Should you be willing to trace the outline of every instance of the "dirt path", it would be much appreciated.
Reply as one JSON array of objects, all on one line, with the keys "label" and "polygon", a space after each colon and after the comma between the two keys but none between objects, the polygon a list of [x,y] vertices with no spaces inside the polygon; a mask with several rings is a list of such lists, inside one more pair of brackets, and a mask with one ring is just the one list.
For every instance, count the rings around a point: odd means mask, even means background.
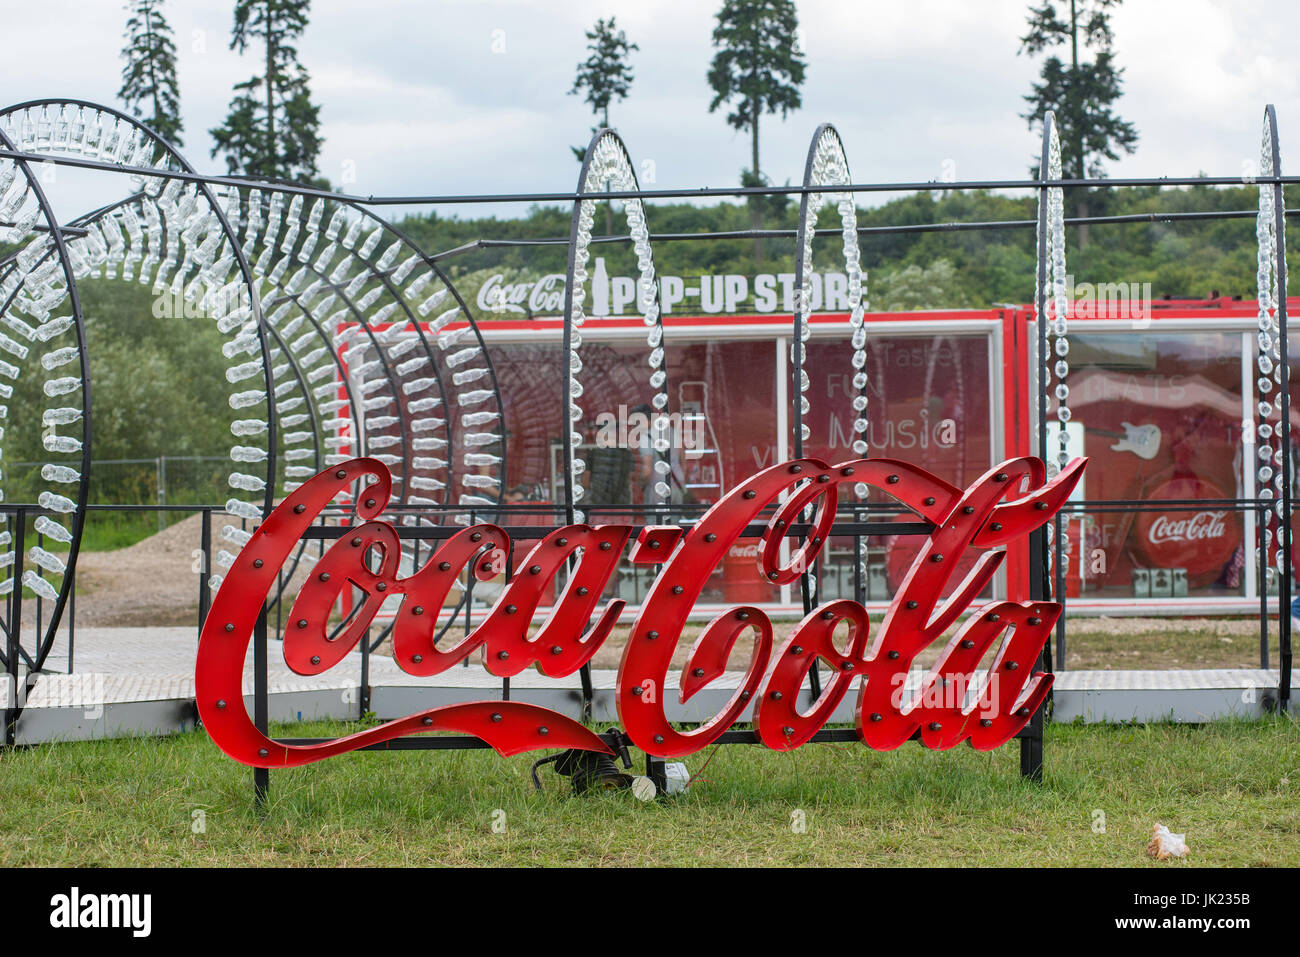
[{"label": "dirt path", "polygon": [[[134,545],[113,551],[82,552],[77,563],[76,623],[92,626],[196,625],[202,566],[201,538],[202,516],[196,514]],[[238,547],[224,540],[222,530],[227,524],[239,528],[239,520],[216,514],[211,521],[213,567],[219,572],[224,570],[215,564],[220,549],[237,555]],[[292,582],[295,591],[304,578],[305,570],[301,567]]]}]

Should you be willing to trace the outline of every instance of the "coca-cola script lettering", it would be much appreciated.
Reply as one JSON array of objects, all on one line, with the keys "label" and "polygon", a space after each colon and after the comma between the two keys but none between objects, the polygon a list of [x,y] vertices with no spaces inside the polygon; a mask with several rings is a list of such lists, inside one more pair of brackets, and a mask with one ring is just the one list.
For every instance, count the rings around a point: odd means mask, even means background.
[{"label": "coca-cola script lettering", "polygon": [[[201,721],[222,750],[238,761],[263,768],[300,765],[401,736],[444,729],[476,735],[504,755],[550,747],[610,752],[604,740],[570,717],[534,705],[493,700],[433,708],[322,744],[288,745],[258,731],[243,704],[243,666],[254,625],[282,564],[327,503],[358,480],[365,482],[354,509],[359,521],[326,551],[292,605],[282,648],[287,665],[299,675],[318,675],[339,662],[361,639],[384,600],[402,596],[392,631],[397,665],[412,675],[434,676],[481,650],[487,671],[505,678],[532,666],[551,678],[565,677],[590,661],[625,610],[622,600],[596,607],[630,539],[630,562],[663,566],[631,625],[617,680],[617,709],[632,743],[650,754],[676,758],[707,746],[748,713],[763,743],[776,750],[792,750],[812,738],[857,683],[856,723],[860,739],[874,749],[892,749],[915,736],[929,748],[946,749],[964,741],[981,750],[996,748],[1020,732],[1048,693],[1053,677],[1033,669],[1062,608],[1046,601],[995,601],[974,609],[915,687],[904,686],[915,659],[970,608],[1005,558],[1000,547],[1049,521],[1077,484],[1087,460],[1077,459],[1048,482],[1040,460],[1018,457],[992,469],[963,491],[904,461],[863,458],[835,465],[808,458],[768,467],[733,489],[690,527],[574,524],[553,530],[513,563],[515,573],[477,627],[451,646],[435,647],[439,613],[455,580],[466,572],[486,581],[501,574],[513,543],[502,528],[485,523],[455,532],[413,575],[399,576],[397,532],[376,517],[387,507],[393,482],[387,468],[375,459],[359,458],[326,470],[293,491],[253,534],[224,579],[203,627],[196,666],[196,693]],[[684,702],[724,674],[742,637],[751,649],[736,691],[714,717],[689,732],[673,728],[663,708],[671,661],[692,608],[714,569],[736,551],[746,528],[776,504],[754,549],[755,573],[776,586],[794,581],[817,560],[833,527],[840,485],[861,483],[884,490],[934,525],[873,636],[864,606],[852,600],[834,600],[813,609],[777,647],[769,615],[756,606],[730,607],[705,626],[681,671],[677,695]],[[331,637],[329,615],[339,595],[354,586],[367,596],[339,635]],[[832,671],[810,712],[800,712],[795,703],[815,661]],[[532,633],[532,619],[556,574],[567,567],[567,583],[542,627]],[[806,536],[789,537],[808,509],[816,516]],[[958,581],[956,571],[965,553],[975,554],[974,566]],[[841,623],[847,623],[848,643],[831,640]],[[981,661],[997,646],[991,665],[979,675]],[[782,563],[782,543],[789,539],[791,555]]]},{"label": "coca-cola script lettering", "polygon": [[1148,531],[1148,539],[1153,546],[1171,542],[1191,542],[1221,538],[1226,532],[1225,518],[1227,511],[1203,511],[1186,518],[1172,518],[1167,515],[1160,515],[1153,522]]}]

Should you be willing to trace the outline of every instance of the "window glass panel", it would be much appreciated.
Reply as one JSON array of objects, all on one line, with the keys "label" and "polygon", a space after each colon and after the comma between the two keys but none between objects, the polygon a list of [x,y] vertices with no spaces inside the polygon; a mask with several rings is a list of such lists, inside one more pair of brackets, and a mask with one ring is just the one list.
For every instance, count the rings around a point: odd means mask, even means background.
[{"label": "window glass panel", "polygon": [[[1079,496],[1090,502],[1142,502],[1143,509],[1094,510],[1068,523],[1072,555],[1067,581],[1067,595],[1125,598],[1244,595],[1244,578],[1243,514],[1225,502],[1243,497],[1242,452],[1241,337],[1239,333],[1147,332],[1070,335],[1069,374],[1070,442],[1090,458]],[[1049,421],[1055,421],[1056,399],[1049,405]]]}]

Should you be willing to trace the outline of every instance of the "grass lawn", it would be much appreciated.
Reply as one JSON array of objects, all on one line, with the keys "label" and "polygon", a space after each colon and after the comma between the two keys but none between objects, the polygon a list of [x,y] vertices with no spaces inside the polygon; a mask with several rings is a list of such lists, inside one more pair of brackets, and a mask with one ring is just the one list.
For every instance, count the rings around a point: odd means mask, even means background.
[{"label": "grass lawn", "polygon": [[[939,754],[910,743],[895,753],[876,753],[860,745],[811,745],[788,755],[753,746],[721,746],[687,794],[644,804],[627,791],[573,798],[564,779],[543,768],[544,793],[534,793],[526,772],[535,755],[502,760],[492,752],[422,752],[353,754],[271,776],[271,801],[263,818],[252,807],[250,770],[223,757],[202,731],[171,737],[50,745],[0,755],[0,865],[913,865],[1084,865],[1178,867],[1189,865],[1300,865],[1300,728],[1290,719],[1202,726],[1048,726],[1044,783],[1021,782],[1015,744],[985,755],[965,747]],[[1187,834],[1190,857],[1157,864],[1143,854],[1155,822]],[[279,736],[335,734],[356,725],[310,724],[274,728]],[[686,762],[698,774],[708,751]]]}]

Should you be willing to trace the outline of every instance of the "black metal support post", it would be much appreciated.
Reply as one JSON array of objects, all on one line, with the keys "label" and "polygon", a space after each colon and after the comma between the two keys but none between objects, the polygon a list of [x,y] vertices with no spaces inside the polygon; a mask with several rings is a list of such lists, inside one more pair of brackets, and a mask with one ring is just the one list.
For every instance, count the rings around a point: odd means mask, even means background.
[{"label": "black metal support post", "polygon": [[[267,610],[264,604],[254,629],[254,726],[265,735],[269,728],[269,710],[267,669],[268,661],[267,632]],[[269,770],[264,768],[255,768],[254,773],[254,805],[260,812],[265,810],[269,789]]]},{"label": "black metal support post", "polygon": [[370,673],[370,631],[368,627],[364,637],[360,643],[360,677],[358,693],[358,718],[364,720],[370,709],[370,701],[371,697],[369,681]]},{"label": "black metal support post", "polygon": [[67,674],[73,674],[74,665],[75,628],[76,614],[76,594],[75,567],[68,570],[71,580],[68,605],[69,609],[68,630]]},{"label": "black metal support post", "polygon": [[212,547],[211,536],[211,524],[212,510],[204,508],[200,514],[202,521],[200,535],[201,563],[200,568],[198,630],[200,636],[211,602],[210,572]]},{"label": "black metal support post", "polygon": [[14,528],[13,533],[15,544],[14,586],[10,594],[9,628],[6,637],[6,666],[7,696],[4,717],[4,743],[7,749],[16,746],[16,731],[20,708],[19,668],[22,598],[21,574],[24,551],[24,533],[26,514],[24,509],[18,508],[14,516]]},{"label": "black metal support post", "polygon": [[[860,603],[865,603],[867,597],[865,583],[864,569],[865,563],[862,553],[862,536],[855,534],[853,538],[853,575],[854,599]],[[859,523],[863,520],[860,510],[854,509],[852,515],[852,519],[855,524]]]},{"label": "black metal support post", "polygon": [[[1257,590],[1259,594],[1260,667],[1268,670],[1270,663],[1268,608],[1268,550],[1265,544],[1265,533],[1269,524],[1270,514],[1265,504],[1261,504],[1257,511],[1256,527],[1257,579]],[[1254,463],[1249,467],[1254,468]]]},{"label": "black metal support post", "polygon": [[[1035,316],[1036,349],[1033,354],[1037,375],[1030,375],[1030,381],[1036,389],[1035,406],[1037,413],[1037,454],[1045,463],[1047,459],[1047,421],[1046,372],[1048,367],[1047,300],[1049,173],[1050,146],[1053,134],[1054,115],[1049,112],[1044,118],[1039,171],[1036,281]],[[1022,777],[1034,781],[1041,781],[1043,760],[1043,732],[1045,701],[1031,718],[1020,739],[1020,772]],[[1049,548],[1045,529],[1041,527],[1031,533],[1029,539],[1031,599],[1044,600],[1050,596]],[[1045,648],[1039,658],[1038,669],[1051,671],[1050,652]],[[1063,649],[1063,634],[1057,638]]]},{"label": "black metal support post", "polygon": [[[1063,566],[1064,543],[1067,533],[1062,527],[1062,516],[1067,515],[1068,504],[1057,516],[1055,523],[1056,531],[1054,538],[1054,587],[1052,593],[1056,601],[1064,604],[1066,592],[1065,573]],[[1066,619],[1063,611],[1055,626],[1056,653],[1052,662],[1056,671],[1066,670]],[[1082,560],[1082,554],[1074,557],[1076,561]],[[1084,540],[1080,535],[1080,541]]]},{"label": "black metal support post", "polygon": [[[1037,782],[1042,781],[1044,715],[1046,707],[1046,701],[1034,714],[1020,737],[1020,773],[1023,778]],[[1044,529],[1040,528],[1030,534],[1030,554],[1041,559],[1031,563],[1031,594],[1034,599],[1047,598],[1046,538]],[[1039,670],[1051,671],[1051,665],[1044,652],[1040,656],[1037,666]]]}]

